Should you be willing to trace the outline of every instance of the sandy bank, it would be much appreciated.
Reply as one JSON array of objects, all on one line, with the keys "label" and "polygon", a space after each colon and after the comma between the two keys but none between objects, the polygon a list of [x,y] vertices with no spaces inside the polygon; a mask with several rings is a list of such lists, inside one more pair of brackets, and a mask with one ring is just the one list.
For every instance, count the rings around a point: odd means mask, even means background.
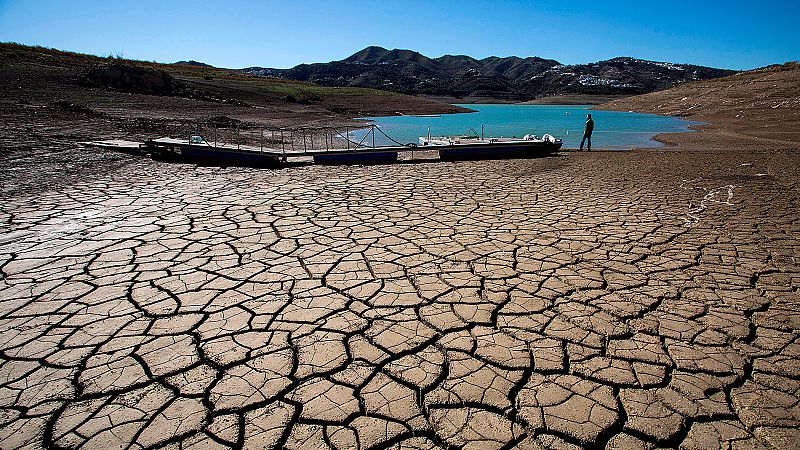
[{"label": "sandy bank", "polygon": [[656,140],[684,148],[713,148],[726,149],[770,145],[779,147],[796,148],[800,142],[800,64],[788,63],[781,66],[748,72],[729,77],[707,81],[686,83],[667,90],[613,101],[596,107],[602,109],[671,115],[708,123],[698,128],[701,132],[678,135],[659,135]]}]

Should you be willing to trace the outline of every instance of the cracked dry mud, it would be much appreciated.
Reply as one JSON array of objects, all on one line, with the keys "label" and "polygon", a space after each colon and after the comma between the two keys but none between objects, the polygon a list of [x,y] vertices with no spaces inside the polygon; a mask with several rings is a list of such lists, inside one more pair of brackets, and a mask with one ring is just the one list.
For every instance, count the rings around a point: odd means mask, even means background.
[{"label": "cracked dry mud", "polygon": [[353,167],[307,167],[282,170],[219,169],[133,160],[121,170],[43,193],[4,196],[0,210],[0,448],[463,448],[467,449],[607,447],[790,448],[800,443],[800,312],[798,308],[800,225],[797,174],[775,173],[776,160],[798,168],[796,151],[776,152],[664,152],[602,153],[517,161]]}]

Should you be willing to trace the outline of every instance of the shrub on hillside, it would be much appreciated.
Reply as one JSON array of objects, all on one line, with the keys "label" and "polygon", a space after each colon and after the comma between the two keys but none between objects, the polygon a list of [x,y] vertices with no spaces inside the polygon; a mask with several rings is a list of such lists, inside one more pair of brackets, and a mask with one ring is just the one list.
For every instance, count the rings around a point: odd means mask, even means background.
[{"label": "shrub on hillside", "polygon": [[81,84],[93,87],[97,87],[126,92],[155,95],[183,95],[187,90],[186,86],[163,70],[117,63],[96,66],[87,71],[81,78]]}]

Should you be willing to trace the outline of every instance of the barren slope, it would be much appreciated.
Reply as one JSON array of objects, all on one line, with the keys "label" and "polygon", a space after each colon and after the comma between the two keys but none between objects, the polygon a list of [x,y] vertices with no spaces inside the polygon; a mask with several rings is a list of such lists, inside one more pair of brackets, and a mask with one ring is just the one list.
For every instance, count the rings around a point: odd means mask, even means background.
[{"label": "barren slope", "polygon": [[[221,116],[273,126],[300,126],[349,123],[355,117],[371,115],[447,113],[467,110],[440,102],[372,89],[323,87],[310,83],[251,76],[235,71],[182,64],[168,65],[111,58],[104,58],[43,48],[0,43],[0,146],[0,190],[5,193],[57,187],[72,180],[103,173],[128,161],[119,155],[77,150],[74,143],[87,140],[115,138],[140,139],[174,133],[181,121]],[[91,71],[110,67],[122,67],[135,79],[116,79],[115,89],[92,86]],[[160,89],[170,95],[154,95],[141,92]],[[163,89],[163,81],[176,89]]]},{"label": "barren slope", "polygon": [[[800,64],[794,62],[778,66],[756,70],[724,78],[682,84],[670,89],[643,95],[616,100],[598,107],[604,109],[680,116],[709,123],[701,129],[707,132],[703,138],[708,140],[708,133],[715,133],[718,137],[737,138],[751,143],[754,139],[768,139],[779,145],[800,142]],[[683,136],[680,140],[686,145],[700,136]],[[662,141],[676,142],[675,135],[664,135]]]},{"label": "barren slope", "polygon": [[[92,56],[13,44],[0,44],[0,98],[40,104],[64,100],[83,104],[98,111],[118,116],[178,117],[193,118],[224,114],[246,120],[282,124],[337,121],[360,115],[377,115],[402,113],[444,113],[464,110],[453,106],[393,93],[369,89],[324,87],[309,83],[246,75],[236,71],[182,64],[170,65]],[[98,66],[111,64],[148,68],[166,72],[196,95],[191,96],[171,95],[151,95],[90,87],[80,84],[87,72]]]}]

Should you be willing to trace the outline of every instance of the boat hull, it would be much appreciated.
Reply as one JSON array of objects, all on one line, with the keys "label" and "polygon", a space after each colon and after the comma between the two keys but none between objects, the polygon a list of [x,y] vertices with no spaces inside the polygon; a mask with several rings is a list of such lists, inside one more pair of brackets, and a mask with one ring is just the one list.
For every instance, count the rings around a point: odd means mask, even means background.
[{"label": "boat hull", "polygon": [[[348,165],[391,164],[398,163],[402,152],[402,162],[430,162],[437,159],[443,161],[488,160],[523,158],[532,158],[547,155],[561,148],[562,142],[556,139],[535,140],[507,139],[496,139],[466,142],[439,143],[417,147],[411,146],[395,146],[323,150],[315,149],[291,150],[235,145],[213,146],[205,142],[201,144],[174,138],[161,138],[141,142],[112,140],[86,142],[88,146],[117,149],[121,151],[131,150],[150,155],[155,159],[189,161],[201,164],[231,166],[280,166],[298,164],[306,164],[312,161],[317,164],[332,165]],[[418,159],[415,155],[415,151],[421,151],[423,156]]]},{"label": "boat hull", "polygon": [[314,163],[325,165],[372,164],[389,164],[397,162],[398,151],[387,151],[383,152],[346,153],[318,154],[313,156]]},{"label": "boat hull", "polygon": [[468,144],[464,144],[438,147],[440,159],[446,161],[483,160],[508,159],[528,158],[547,155],[560,149],[562,144],[559,142],[555,143],[549,142],[537,142],[525,143],[515,142],[510,143],[476,144],[472,145]]},{"label": "boat hull", "polygon": [[280,159],[274,155],[248,151],[239,151],[205,146],[193,145],[183,145],[176,148],[168,149],[163,149],[154,155],[165,160],[180,160],[202,164],[212,165],[268,167],[275,166],[280,164]]}]

